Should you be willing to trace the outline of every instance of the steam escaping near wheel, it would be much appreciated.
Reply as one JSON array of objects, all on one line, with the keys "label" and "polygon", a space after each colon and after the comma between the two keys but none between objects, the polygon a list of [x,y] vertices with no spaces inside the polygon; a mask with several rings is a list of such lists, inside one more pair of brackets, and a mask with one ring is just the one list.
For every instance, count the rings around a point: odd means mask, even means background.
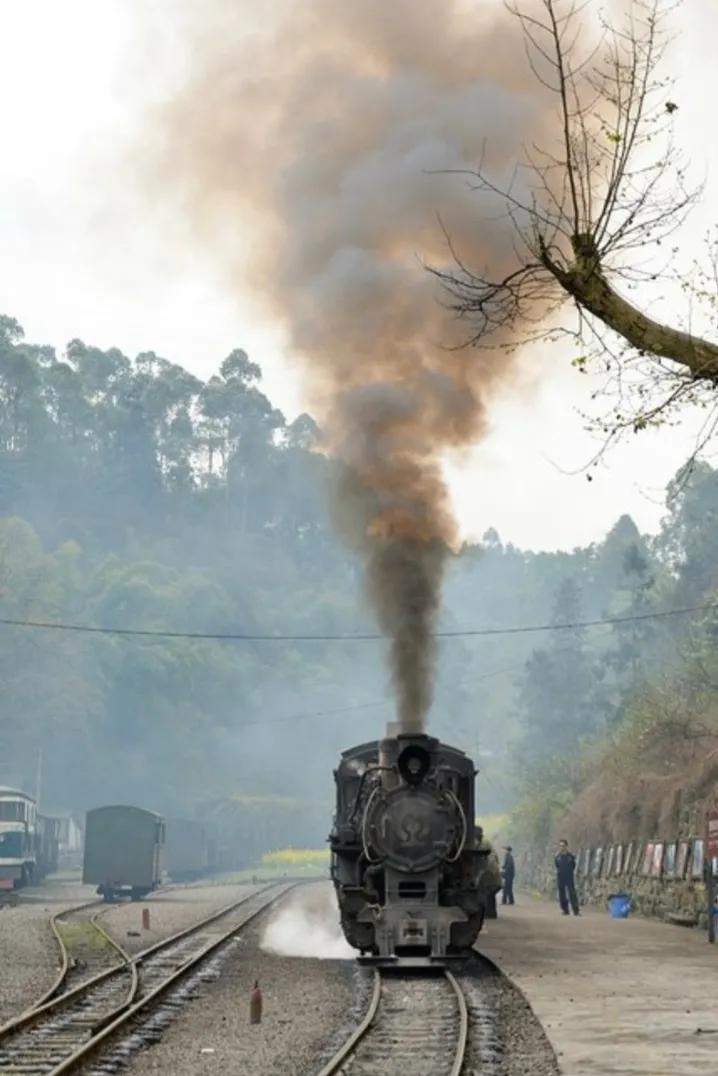
[{"label": "steam escaping near wheel", "polygon": [[304,886],[290,894],[273,913],[262,935],[261,948],[268,952],[285,956],[321,959],[347,959],[355,954],[343,936],[338,923],[336,896],[326,883],[309,885]]},{"label": "steam escaping near wheel", "polygon": [[[465,331],[442,306],[439,286],[420,264],[454,265],[444,230],[456,238],[465,264],[490,267],[494,276],[514,265],[514,234],[505,212],[480,211],[469,178],[446,176],[446,170],[473,171],[479,161],[502,176],[510,171],[517,145],[532,143],[540,126],[532,77],[525,77],[521,37],[497,0],[467,5],[460,0],[305,0],[301,3],[267,0],[252,26],[236,0],[208,0],[187,8],[182,23],[188,71],[184,86],[155,115],[136,157],[151,173],[151,193],[166,211],[176,190],[179,226],[193,242],[200,234],[226,269],[233,287],[255,294],[260,314],[285,329],[289,354],[305,369],[308,404],[321,425],[324,447],[342,466],[332,501],[337,527],[364,562],[368,597],[381,629],[388,636],[399,723],[405,733],[422,731],[432,700],[435,658],[434,632],[447,556],[459,540],[443,472],[444,456],[467,449],[484,435],[492,396],[514,376],[515,362],[499,331],[492,335],[493,350],[464,349]],[[512,179],[512,190],[521,194],[522,174]]]},{"label": "steam escaping near wheel", "polygon": [[462,751],[422,734],[398,734],[344,751],[336,773],[336,815],[330,839],[332,856],[331,873],[339,905],[341,926],[348,942],[360,952],[362,961],[396,967],[441,965],[466,955],[481,930],[491,895],[501,887],[501,879],[487,848],[478,838],[474,824],[474,764]]}]

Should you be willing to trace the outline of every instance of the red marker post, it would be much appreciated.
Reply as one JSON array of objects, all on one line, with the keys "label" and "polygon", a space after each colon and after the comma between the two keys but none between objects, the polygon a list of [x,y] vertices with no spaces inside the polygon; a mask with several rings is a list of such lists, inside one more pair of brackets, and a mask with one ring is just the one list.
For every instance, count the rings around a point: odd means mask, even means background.
[{"label": "red marker post", "polygon": [[254,987],[250,996],[250,1024],[257,1024],[261,1023],[262,1015],[262,994],[259,985],[258,980],[255,980]]}]

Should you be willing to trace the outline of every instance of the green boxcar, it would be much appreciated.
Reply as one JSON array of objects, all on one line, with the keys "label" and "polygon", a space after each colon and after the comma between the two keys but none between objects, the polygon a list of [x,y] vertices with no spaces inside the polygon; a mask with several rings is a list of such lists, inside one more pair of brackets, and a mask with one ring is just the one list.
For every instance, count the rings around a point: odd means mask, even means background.
[{"label": "green boxcar", "polygon": [[167,818],[166,823],[165,867],[172,881],[195,878],[207,873],[212,867],[212,846],[207,824],[199,821],[173,819]]},{"label": "green boxcar", "polygon": [[160,884],[163,870],[164,819],[156,814],[133,806],[105,806],[88,811],[86,817],[85,844],[83,867],[83,883],[97,885],[97,890],[107,901],[123,895],[130,895],[133,900],[141,899]]}]

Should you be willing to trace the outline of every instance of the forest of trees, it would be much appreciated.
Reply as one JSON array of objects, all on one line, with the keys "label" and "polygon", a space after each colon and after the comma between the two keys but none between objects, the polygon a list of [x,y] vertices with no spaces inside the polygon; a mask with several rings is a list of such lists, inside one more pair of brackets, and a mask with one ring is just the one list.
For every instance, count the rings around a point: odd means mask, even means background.
[{"label": "forest of trees", "polygon": [[[268,634],[349,633],[374,628],[361,596],[361,574],[333,535],[325,502],[333,464],[314,448],[317,428],[306,414],[289,424],[261,391],[261,371],[242,350],[233,351],[206,382],[150,352],[131,361],[117,350],[101,351],[74,339],[63,354],[26,342],[16,321],[0,318],[0,617],[158,630]],[[119,798],[169,811],[188,810],[208,794],[281,794],[330,804],[331,769],[341,748],[378,734],[392,713],[382,642],[223,642],[65,633],[0,625],[1,782],[22,781],[32,788],[41,750],[43,798],[52,805],[82,807]],[[717,617],[710,613],[532,634],[443,640],[432,729],[480,757],[482,808],[505,808],[518,800],[531,804],[536,827],[547,796],[569,803],[581,767],[596,744],[615,739],[640,710],[639,700],[671,692],[674,717],[685,696],[672,688],[681,677],[718,691],[712,652]],[[710,603],[716,591],[718,472],[701,463],[669,487],[664,525],[657,537],[644,537],[624,515],[602,542],[572,552],[532,553],[505,544],[494,530],[453,560],[445,588],[444,626],[453,628],[572,623]]]}]

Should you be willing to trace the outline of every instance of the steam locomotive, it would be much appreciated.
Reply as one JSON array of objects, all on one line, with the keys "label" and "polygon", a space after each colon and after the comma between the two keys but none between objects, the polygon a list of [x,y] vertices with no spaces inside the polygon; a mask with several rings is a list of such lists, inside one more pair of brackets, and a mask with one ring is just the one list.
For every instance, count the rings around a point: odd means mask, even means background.
[{"label": "steam locomotive", "polygon": [[360,952],[360,962],[391,966],[434,966],[465,954],[479,934],[492,895],[502,884],[490,862],[490,850],[481,843],[474,826],[474,764],[462,751],[424,734],[400,734],[345,750],[335,771],[336,813],[330,838],[332,879],[337,896],[343,932],[348,942]]}]

